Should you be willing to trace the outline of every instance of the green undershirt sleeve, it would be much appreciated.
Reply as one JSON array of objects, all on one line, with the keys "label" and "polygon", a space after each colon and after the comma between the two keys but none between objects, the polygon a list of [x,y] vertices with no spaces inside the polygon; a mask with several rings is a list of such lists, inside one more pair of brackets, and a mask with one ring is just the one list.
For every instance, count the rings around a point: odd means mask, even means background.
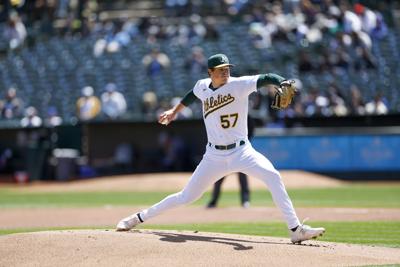
[{"label": "green undershirt sleeve", "polygon": [[[268,84],[273,84],[279,86],[281,82],[285,81],[286,79],[281,76],[278,75],[273,73],[269,73],[267,74],[263,74],[259,75],[259,77],[257,81],[257,88],[259,88]],[[195,101],[197,97],[194,95],[193,90],[188,91],[186,94],[182,99],[181,102],[183,105],[188,106],[191,104]]]},{"label": "green undershirt sleeve", "polygon": [[186,93],[186,95],[182,98],[181,103],[185,106],[187,107],[188,106],[193,103],[196,99],[197,98],[193,92],[193,90],[190,90],[190,91]]},{"label": "green undershirt sleeve", "polygon": [[266,74],[260,74],[258,79],[257,82],[257,88],[263,87],[264,86],[268,84],[273,84],[279,86],[281,82],[285,81],[286,79],[283,77],[273,73],[268,73]]}]

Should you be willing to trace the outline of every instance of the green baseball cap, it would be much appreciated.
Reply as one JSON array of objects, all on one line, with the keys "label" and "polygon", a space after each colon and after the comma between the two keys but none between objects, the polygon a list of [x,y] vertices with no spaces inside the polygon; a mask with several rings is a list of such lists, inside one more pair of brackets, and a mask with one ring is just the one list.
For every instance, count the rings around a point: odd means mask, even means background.
[{"label": "green baseball cap", "polygon": [[224,54],[217,54],[210,56],[208,59],[208,68],[210,69],[223,67],[228,66],[234,66],[234,65],[229,63],[229,61],[228,57]]}]

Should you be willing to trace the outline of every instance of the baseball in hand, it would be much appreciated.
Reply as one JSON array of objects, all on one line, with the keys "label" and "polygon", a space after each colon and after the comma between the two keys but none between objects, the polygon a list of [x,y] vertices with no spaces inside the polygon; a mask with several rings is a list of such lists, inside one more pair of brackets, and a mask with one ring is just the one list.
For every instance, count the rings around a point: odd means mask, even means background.
[{"label": "baseball in hand", "polygon": [[168,119],[169,118],[165,117],[160,121],[161,124],[166,125],[168,124]]}]

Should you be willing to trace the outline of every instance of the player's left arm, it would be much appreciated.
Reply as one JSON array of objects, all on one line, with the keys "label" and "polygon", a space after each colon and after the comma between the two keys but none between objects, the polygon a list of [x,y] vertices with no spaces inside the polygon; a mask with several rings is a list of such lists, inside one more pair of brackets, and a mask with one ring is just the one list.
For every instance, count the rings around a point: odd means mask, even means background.
[{"label": "player's left arm", "polygon": [[257,88],[261,87],[268,84],[272,84],[277,86],[273,101],[271,107],[275,109],[283,109],[288,107],[291,103],[297,91],[297,90],[294,84],[296,82],[286,80],[285,78],[276,74],[271,73],[267,74],[263,74],[259,75],[257,82]]},{"label": "player's left arm", "polygon": [[281,86],[281,83],[287,80],[283,77],[277,74],[272,73],[268,73],[266,74],[260,74],[258,79],[257,82],[257,88],[259,88],[265,86],[269,84],[272,84],[277,86]]}]

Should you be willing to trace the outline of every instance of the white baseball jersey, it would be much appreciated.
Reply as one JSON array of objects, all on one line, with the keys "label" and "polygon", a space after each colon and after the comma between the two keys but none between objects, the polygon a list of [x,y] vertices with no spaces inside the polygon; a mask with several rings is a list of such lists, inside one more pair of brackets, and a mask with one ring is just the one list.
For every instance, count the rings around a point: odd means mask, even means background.
[{"label": "white baseball jersey", "polygon": [[[203,102],[203,116],[209,141],[213,146],[208,145],[205,154],[185,187],[182,191],[168,196],[151,207],[140,212],[140,217],[145,221],[165,211],[183,204],[187,204],[199,199],[209,186],[222,177],[234,172],[241,172],[261,180],[267,185],[271,192],[274,201],[282,212],[290,230],[300,224],[290,199],[283,184],[279,173],[268,159],[253,148],[247,138],[248,95],[256,90],[259,75],[254,76],[230,77],[227,83],[216,90],[209,89],[211,78],[203,79],[198,81],[194,87],[193,94]],[[215,145],[229,145],[244,140],[246,141],[229,149],[220,149]]]},{"label": "white baseball jersey", "polygon": [[247,139],[248,131],[247,125],[248,107],[248,95],[257,90],[257,82],[259,75],[252,76],[230,77],[227,83],[215,90],[209,88],[211,82],[210,78],[199,80],[193,88],[193,93],[202,101],[203,107],[203,118],[205,123],[208,140],[210,143],[218,145],[226,145],[234,143],[239,140],[243,140]]}]

